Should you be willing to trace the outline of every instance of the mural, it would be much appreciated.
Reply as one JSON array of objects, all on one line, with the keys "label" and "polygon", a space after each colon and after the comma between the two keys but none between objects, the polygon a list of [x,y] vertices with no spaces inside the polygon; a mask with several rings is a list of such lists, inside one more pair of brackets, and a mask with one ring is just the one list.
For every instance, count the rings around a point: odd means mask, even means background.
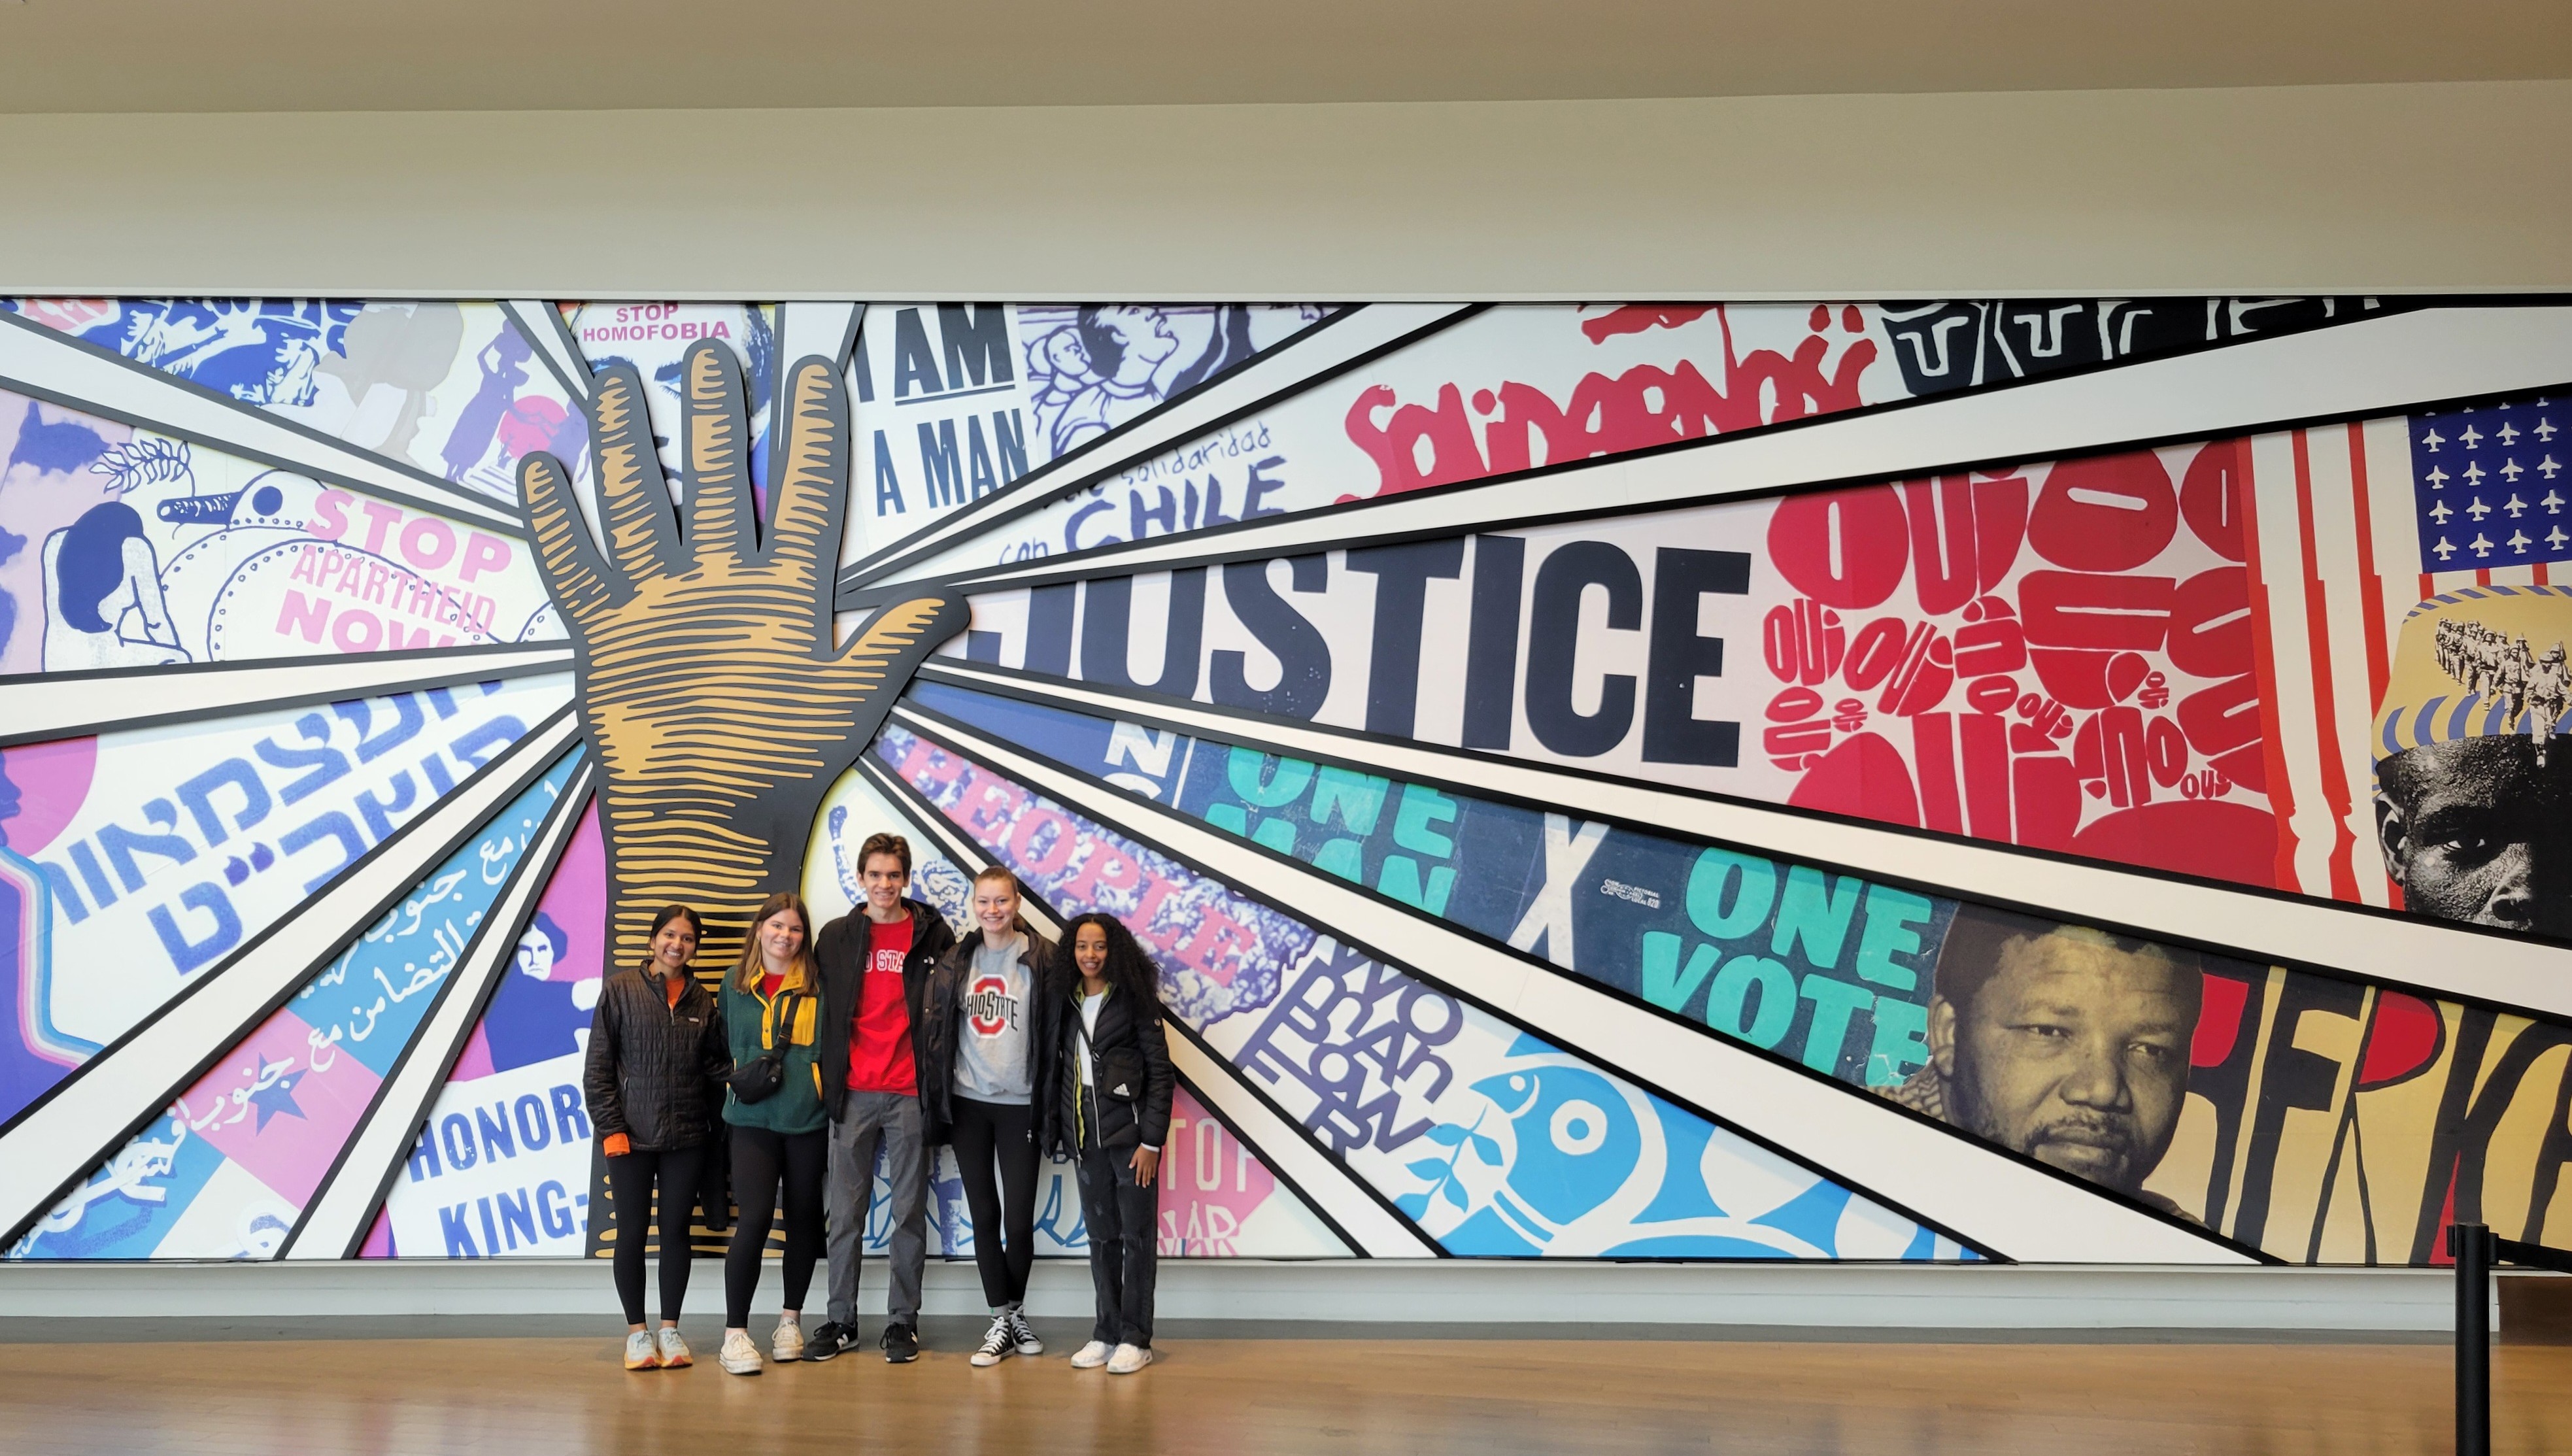
[{"label": "mural", "polygon": [[[394,1069],[406,1055],[461,960],[483,936],[486,914],[557,803],[581,752],[574,750],[307,984],[174,1102],[164,1118],[120,1150],[11,1251],[12,1257],[253,1257],[277,1251]],[[538,1117],[529,1139],[541,1141],[545,1118]]]},{"label": "mural", "polygon": [[[2287,1261],[2425,1260],[2457,1193],[2531,1205],[2543,1222],[2572,1127],[2553,1126],[2572,1066],[2542,1059],[2562,1030],[2400,991],[2065,925],[1755,853],[1493,800],[1465,786],[1416,782],[926,682],[913,689],[920,708],[1086,773],[1100,789],[1158,801],[1296,862],[1359,884],[1425,918],[1456,926],[1698,1027],[1872,1092],[2146,1205],[2212,1227]],[[2106,1047],[2130,1067],[2111,1076],[2100,1065]]]},{"label": "mural", "polygon": [[995,535],[940,558],[946,569],[1070,552],[1600,457],[2124,361],[2137,361],[2382,311],[2378,300],[2034,301],[1978,304],[1649,306],[1576,310],[1545,306],[1493,306],[1335,379],[1321,380],[1208,436],[1135,462]]},{"label": "mural", "polygon": [[0,568],[10,632],[0,647],[0,672],[56,672],[494,644],[561,637],[540,583],[523,565],[524,543],[469,520],[320,482],[161,434],[0,391],[0,440],[12,465],[0,495],[0,531],[40,544]]},{"label": "mural", "polygon": [[576,460],[583,430],[577,395],[538,361],[533,325],[498,304],[436,301],[367,303],[300,301],[24,300],[3,305],[27,320],[128,360],[499,500],[514,498],[516,462],[536,448]]},{"label": "mural", "polygon": [[[2567,502],[2550,488],[2442,496],[2446,471],[2402,441],[2429,416],[2297,432],[2280,452],[2267,437],[2220,440],[1662,510],[1582,512],[1579,521],[1293,556],[1284,564],[1238,559],[977,596],[968,656],[1039,674],[1358,730],[2158,869],[2376,905],[2400,904],[2404,859],[2351,796],[2383,754],[2376,716],[2444,712],[2452,732],[2525,738],[2529,787],[2564,703],[2562,659],[2543,656],[2572,632],[2572,602],[2545,584],[2542,536],[2473,537],[2526,563],[2465,568],[2439,515],[2556,518]],[[2472,684],[2393,673],[2397,635],[2413,604],[2452,591],[2518,596]],[[2444,918],[2567,935],[2563,897],[2439,899]],[[2456,413],[2460,434],[2477,420],[2531,443],[2554,430],[2552,407],[2485,404]],[[2365,522],[2354,580],[2319,577],[2317,536]],[[2494,449],[2491,478],[2550,479],[2551,452]],[[2371,478],[2399,488],[2398,512],[2350,495]],[[1257,687],[1244,649],[1277,666]]]},{"label": "mural", "polygon": [[1016,873],[1035,896],[1070,915],[1102,910],[1123,919],[1162,966],[1163,998],[1184,1031],[1269,1087],[1306,1131],[1451,1253],[1713,1257],[1958,1257],[1955,1243],[1617,1080],[1321,933],[1087,821],[901,728],[886,729],[877,751],[921,796]]},{"label": "mural", "polygon": [[[701,975],[736,955],[751,905],[794,887],[827,919],[858,903],[855,846],[886,829],[915,845],[914,892],[959,924],[974,870],[1013,869],[1040,918],[1116,914],[1156,959],[1183,1075],[1159,1211],[1166,1256],[2437,1263],[2452,1220],[2572,1249],[2572,311],[2552,300],[2192,299],[1473,306],[43,300],[0,304],[0,1245],[11,1259],[331,1257],[301,1232],[328,1204],[369,1258],[600,1256],[614,1234],[577,1073],[600,983],[672,900],[707,914]],[[1079,1202],[1058,1166],[1037,1199],[1042,1253],[1084,1251]],[[934,1172],[930,1235],[946,1258],[970,1254],[960,1179]],[[710,1250],[733,1210],[710,1179],[694,1234]],[[191,1051],[144,1068],[128,1053],[178,1029]]]},{"label": "mural", "polygon": [[7,1013],[16,1035],[0,1040],[0,1114],[11,1117],[167,1002],[223,969],[249,945],[473,776],[567,699],[569,683],[557,674],[128,731],[0,749],[0,774],[11,778],[9,861],[16,866],[20,931],[3,974],[15,991]]},{"label": "mural", "polygon": [[1331,311],[1319,306],[1158,306],[894,305],[883,310],[852,359],[861,464],[845,557],[894,542],[970,501],[989,495],[1033,469],[1070,455],[1316,324]]},{"label": "mural", "polygon": [[966,609],[955,595],[920,596],[878,614],[844,646],[835,642],[830,592],[848,493],[850,434],[843,373],[812,358],[795,364],[782,405],[788,417],[762,530],[755,532],[749,418],[734,358],[718,344],[700,341],[686,356],[681,431],[688,437],[684,528],[662,477],[643,380],[632,364],[608,364],[593,377],[594,459],[606,555],[585,529],[566,466],[548,453],[531,457],[524,471],[526,531],[547,589],[574,639],[583,725],[606,770],[601,813],[609,864],[612,959],[640,962],[651,914],[673,901],[705,906],[704,960],[720,966],[738,951],[761,888],[800,880],[796,859],[826,791],[856,758],[919,658],[964,625]]},{"label": "mural", "polygon": [[592,1133],[580,1094],[581,1060],[604,969],[601,941],[605,901],[604,853],[594,805],[585,809],[475,1027],[426,1116],[364,1252],[368,1257],[441,1253],[449,1258],[582,1253],[592,1188]]}]

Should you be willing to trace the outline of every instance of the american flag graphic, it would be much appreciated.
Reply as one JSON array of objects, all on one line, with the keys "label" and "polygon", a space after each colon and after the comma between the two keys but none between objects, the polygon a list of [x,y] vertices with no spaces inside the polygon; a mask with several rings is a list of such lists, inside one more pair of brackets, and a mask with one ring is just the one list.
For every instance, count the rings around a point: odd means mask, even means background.
[{"label": "american flag graphic", "polygon": [[2422,600],[2464,587],[2548,585],[2550,563],[2572,561],[2572,492],[2563,489],[2563,427],[2572,417],[2560,398],[2540,396],[2273,432],[2250,439],[2245,492],[2251,533],[2251,600],[2272,806],[2278,822],[2277,887],[2377,906],[2400,907],[2400,894],[2384,870],[2375,821],[2370,728],[2382,703],[2401,621]]},{"label": "american flag graphic", "polygon": [[2423,572],[2572,560],[2572,500],[2564,496],[2562,455],[2572,455],[2572,449],[2557,449],[2557,412],[2572,420],[2572,411],[2558,410],[2548,397],[2414,416],[2409,439],[2418,467],[2414,491]]}]

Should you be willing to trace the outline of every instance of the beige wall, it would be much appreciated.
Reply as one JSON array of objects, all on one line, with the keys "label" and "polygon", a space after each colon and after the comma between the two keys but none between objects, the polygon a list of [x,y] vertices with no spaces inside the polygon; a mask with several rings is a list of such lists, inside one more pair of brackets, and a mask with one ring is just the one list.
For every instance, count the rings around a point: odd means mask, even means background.
[{"label": "beige wall", "polygon": [[2572,289],[2572,82],[1643,101],[1125,108],[0,116],[0,290],[15,293],[156,292],[364,295],[1273,299],[1773,297]]}]

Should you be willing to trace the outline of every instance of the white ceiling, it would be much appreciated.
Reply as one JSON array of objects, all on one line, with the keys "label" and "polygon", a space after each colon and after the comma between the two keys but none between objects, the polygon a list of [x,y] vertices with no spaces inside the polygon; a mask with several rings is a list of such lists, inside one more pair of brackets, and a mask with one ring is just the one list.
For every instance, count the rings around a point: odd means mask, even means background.
[{"label": "white ceiling", "polygon": [[[2572,0],[0,0],[0,112],[333,111],[1039,105],[1348,101],[1439,101],[2254,86],[2572,78]],[[1029,153],[1078,146],[1077,139],[1029,137]]]}]

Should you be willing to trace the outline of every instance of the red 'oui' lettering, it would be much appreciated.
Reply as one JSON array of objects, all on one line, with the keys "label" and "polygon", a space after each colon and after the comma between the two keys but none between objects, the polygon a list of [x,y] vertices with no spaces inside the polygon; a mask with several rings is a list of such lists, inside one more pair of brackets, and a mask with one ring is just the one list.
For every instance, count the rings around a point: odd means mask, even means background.
[{"label": "red 'oui' lettering", "polygon": [[[2245,547],[2240,445],[2225,440],[2202,446],[2178,476],[2151,450],[2060,460],[2045,471],[2040,490],[2017,470],[1819,491],[1783,498],[1769,515],[1766,558],[1797,596],[1770,609],[1762,626],[1765,664],[1778,683],[1760,742],[1773,766],[1799,775],[1789,801],[1803,807],[2264,884],[2273,858],[2274,822],[2264,804],[2266,776]],[[2185,530],[2224,564],[2205,567],[2165,555]]]}]

